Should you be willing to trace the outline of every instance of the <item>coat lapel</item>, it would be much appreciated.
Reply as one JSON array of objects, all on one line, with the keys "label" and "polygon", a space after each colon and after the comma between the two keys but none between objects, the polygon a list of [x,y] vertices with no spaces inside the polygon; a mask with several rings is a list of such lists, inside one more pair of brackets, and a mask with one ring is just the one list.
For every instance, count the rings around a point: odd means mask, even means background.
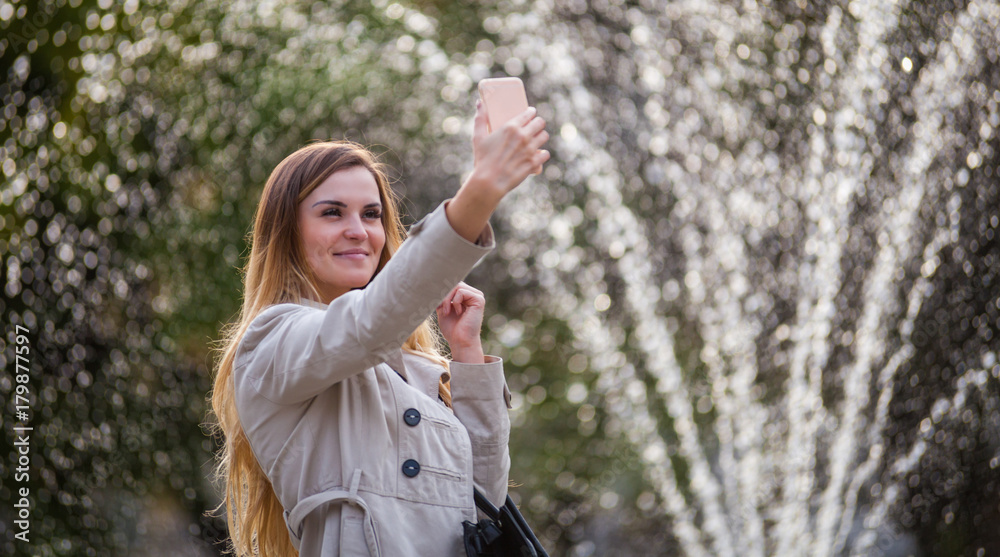
[{"label": "coat lapel", "polygon": [[438,400],[438,387],[439,383],[443,378],[446,382],[451,378],[448,370],[426,358],[412,353],[404,352],[402,354],[407,365],[408,381],[411,385],[434,400]]},{"label": "coat lapel", "polygon": [[409,373],[404,361],[403,354],[401,349],[396,349],[398,350],[391,351],[386,355],[384,363],[401,376],[408,383],[411,381]]}]

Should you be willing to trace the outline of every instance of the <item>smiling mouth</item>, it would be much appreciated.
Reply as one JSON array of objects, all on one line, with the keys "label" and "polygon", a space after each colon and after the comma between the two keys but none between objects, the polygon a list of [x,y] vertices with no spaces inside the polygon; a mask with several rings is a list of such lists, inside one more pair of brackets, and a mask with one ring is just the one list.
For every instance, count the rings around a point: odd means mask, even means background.
[{"label": "smiling mouth", "polygon": [[343,252],[335,253],[334,256],[339,257],[343,257],[351,259],[359,259],[364,258],[368,256],[368,252],[361,250],[348,250]]}]

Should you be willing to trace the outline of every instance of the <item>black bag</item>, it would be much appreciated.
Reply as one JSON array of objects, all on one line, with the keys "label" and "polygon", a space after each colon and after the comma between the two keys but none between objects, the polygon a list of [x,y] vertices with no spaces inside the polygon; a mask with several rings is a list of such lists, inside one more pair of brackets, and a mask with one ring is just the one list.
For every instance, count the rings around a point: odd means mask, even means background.
[{"label": "black bag", "polygon": [[477,507],[488,517],[475,524],[468,521],[463,521],[463,535],[466,552],[469,557],[548,557],[548,555],[516,507],[509,494],[503,507],[497,509],[478,489],[474,488],[474,497]]}]

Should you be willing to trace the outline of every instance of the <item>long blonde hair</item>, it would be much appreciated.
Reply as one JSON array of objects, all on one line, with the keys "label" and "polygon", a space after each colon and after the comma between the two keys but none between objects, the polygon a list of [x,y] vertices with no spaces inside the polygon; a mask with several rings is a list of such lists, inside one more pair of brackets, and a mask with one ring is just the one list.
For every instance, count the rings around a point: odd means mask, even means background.
[{"label": "long blonde hair", "polygon": [[[322,302],[311,268],[307,264],[297,225],[297,209],[301,201],[332,174],[340,170],[360,166],[369,170],[376,180],[383,209],[381,219],[386,238],[376,273],[380,271],[406,238],[396,196],[390,186],[383,166],[371,152],[359,144],[346,141],[314,142],[294,152],[277,165],[266,183],[254,220],[250,257],[244,269],[244,292],[242,308],[237,318],[223,329],[213,390],[210,396],[215,423],[209,422],[214,434],[221,432],[223,445],[217,456],[215,478],[225,483],[224,497],[218,508],[225,504],[232,552],[238,557],[258,554],[270,557],[293,557],[297,555],[285,526],[282,507],[267,477],[254,456],[236,411],[232,373],[236,349],[248,326],[261,311],[274,304],[298,301],[300,297]],[[447,368],[447,360],[441,355],[440,336],[434,323],[428,318],[403,344],[405,350],[425,356]],[[438,391],[445,404],[451,405],[450,386],[442,379]]]}]

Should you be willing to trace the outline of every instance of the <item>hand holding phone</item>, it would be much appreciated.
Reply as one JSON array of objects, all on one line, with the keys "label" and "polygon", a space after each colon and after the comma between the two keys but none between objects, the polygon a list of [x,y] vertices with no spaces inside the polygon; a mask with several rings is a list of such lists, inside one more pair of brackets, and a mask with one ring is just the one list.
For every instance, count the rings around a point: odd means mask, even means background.
[{"label": "hand holding phone", "polygon": [[[479,85],[484,99],[477,103],[473,134],[474,168],[445,209],[449,223],[458,234],[471,242],[478,238],[493,212],[504,197],[523,182],[530,172],[540,173],[542,166],[550,157],[549,151],[541,149],[550,137],[544,128],[546,124],[534,108],[528,108],[521,81],[516,79],[513,105],[500,107],[511,103],[511,95],[494,96],[489,83]],[[513,118],[506,118],[513,111]]]},{"label": "hand holding phone", "polygon": [[[480,81],[478,87],[479,93],[487,113],[487,130],[491,133],[500,128],[513,118],[523,113],[529,108],[524,87],[522,80],[516,77],[506,77],[504,78],[490,78]],[[541,165],[530,173],[536,175],[541,173]]]}]

